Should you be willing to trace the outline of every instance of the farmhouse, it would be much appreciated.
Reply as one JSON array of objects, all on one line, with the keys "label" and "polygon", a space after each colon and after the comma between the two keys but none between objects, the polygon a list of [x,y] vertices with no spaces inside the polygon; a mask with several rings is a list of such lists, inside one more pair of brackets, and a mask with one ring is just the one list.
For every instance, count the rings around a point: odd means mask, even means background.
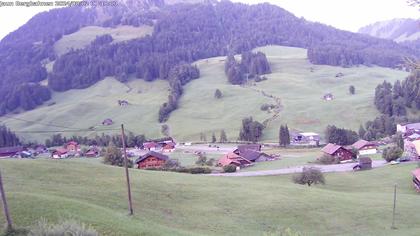
[{"label": "farmhouse", "polygon": [[24,149],[24,148],[20,146],[15,146],[17,147],[6,147],[0,148],[0,158],[5,157],[11,157],[25,150]]},{"label": "farmhouse", "polygon": [[325,154],[330,155],[334,157],[340,161],[351,160],[353,157],[353,153],[349,150],[345,148],[342,146],[330,143],[329,142],[321,151]]},{"label": "farmhouse", "polygon": [[135,163],[139,169],[156,168],[162,168],[166,161],[169,160],[169,157],[160,153],[154,152],[155,151],[151,151],[146,154],[138,158],[135,162]]},{"label": "farmhouse", "polygon": [[420,192],[420,168],[418,168],[412,172],[413,176],[413,179],[412,179],[414,187],[416,188],[417,192]]},{"label": "farmhouse", "polygon": [[74,141],[72,141],[68,142],[65,146],[65,149],[67,149],[67,151],[72,152],[77,152],[79,151],[79,147],[78,143]]},{"label": "farmhouse", "polygon": [[358,150],[360,156],[361,155],[367,155],[376,154],[377,152],[377,147],[378,147],[376,143],[367,141],[365,140],[360,140],[351,145],[354,148]]},{"label": "farmhouse", "polygon": [[175,149],[176,144],[172,142],[170,142],[165,144],[164,143],[163,149],[162,147],[163,152],[173,152]]},{"label": "farmhouse", "polygon": [[96,147],[91,147],[85,154],[86,157],[89,157],[94,158],[99,156],[99,149]]},{"label": "farmhouse", "polygon": [[60,159],[67,158],[68,156],[68,150],[65,148],[59,148],[55,150],[54,150],[51,155],[51,158],[56,159]]},{"label": "farmhouse", "polygon": [[220,158],[217,164],[217,166],[222,166],[220,167],[226,166],[232,164],[237,166],[238,167],[243,167],[247,166],[252,165],[252,162],[241,156],[235,153],[231,152],[226,154],[221,158]]},{"label": "farmhouse", "polygon": [[320,139],[320,135],[316,133],[312,132],[305,132],[301,133],[293,132],[291,133],[292,139],[292,143],[302,144],[315,145],[319,145]]}]

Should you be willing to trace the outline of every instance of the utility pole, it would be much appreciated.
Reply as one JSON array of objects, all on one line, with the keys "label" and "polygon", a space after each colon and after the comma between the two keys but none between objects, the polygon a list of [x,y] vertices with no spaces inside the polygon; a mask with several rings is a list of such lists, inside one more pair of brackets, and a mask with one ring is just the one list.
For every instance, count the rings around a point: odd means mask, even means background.
[{"label": "utility pole", "polygon": [[124,126],[122,123],[121,128],[121,136],[123,148],[124,162],[126,176],[128,195],[129,213],[129,215],[133,215],[134,213],[132,204],[131,189],[129,174],[128,165],[128,161],[126,149],[125,136],[124,130]]},{"label": "utility pole", "polygon": [[0,192],[2,200],[4,212],[5,217],[7,221],[7,231],[11,231],[13,229],[12,224],[12,220],[10,216],[6,199],[5,191],[4,190],[2,178],[1,173],[0,171]]},{"label": "utility pole", "polygon": [[396,198],[397,188],[397,184],[395,184],[394,187],[394,196],[393,209],[393,213],[392,224],[391,229],[398,229],[395,226],[395,222],[396,206]]}]

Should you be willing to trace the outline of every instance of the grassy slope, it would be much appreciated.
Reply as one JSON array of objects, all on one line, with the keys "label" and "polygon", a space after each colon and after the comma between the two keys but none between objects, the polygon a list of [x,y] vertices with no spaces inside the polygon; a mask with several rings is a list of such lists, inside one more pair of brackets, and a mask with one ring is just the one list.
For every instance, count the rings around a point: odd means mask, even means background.
[{"label": "grassy slope", "polygon": [[54,48],[55,52],[59,55],[63,55],[72,49],[79,49],[83,48],[91,43],[96,37],[101,35],[110,34],[113,38],[115,42],[120,42],[132,39],[139,38],[149,35],[153,32],[153,27],[149,26],[134,27],[132,26],[121,26],[114,28],[107,28],[95,26],[88,26],[82,28],[78,31],[72,34],[67,35],[63,36],[60,40],[55,43]]},{"label": "grassy slope", "polygon": [[[282,99],[283,109],[278,119],[271,123],[264,133],[263,141],[277,141],[279,124],[287,123],[291,129],[306,131],[322,132],[328,123],[357,130],[361,123],[374,118],[378,113],[373,105],[373,96],[376,85],[386,79],[391,82],[405,77],[408,73],[379,67],[363,67],[347,68],[311,65],[306,58],[306,49],[273,46],[257,49],[266,53],[272,66],[273,73],[267,76],[268,80],[257,84],[257,86],[245,88],[228,84],[224,71],[224,58],[213,58],[196,62],[201,72],[201,78],[191,82],[185,86],[185,91],[180,101],[179,109],[173,112],[168,122],[172,135],[179,140],[190,141],[199,140],[200,132],[205,132],[209,141],[214,131],[218,139],[220,129],[225,129],[229,140],[237,140],[241,119],[247,116],[252,116],[257,120],[262,121],[274,115],[260,110],[260,106],[265,103],[273,103],[273,99],[264,96],[252,89],[261,89]],[[167,100],[167,83],[162,81],[146,83],[138,79],[130,83],[137,88],[128,93],[125,85],[108,79],[84,90],[74,90],[63,93],[54,93],[53,98],[56,105],[37,109],[17,115],[18,118],[86,128],[98,124],[107,117],[115,118],[118,123],[124,122],[128,128],[134,131],[144,133],[150,137],[160,137],[160,125],[157,121],[157,114],[160,105]],[[7,124],[12,130],[43,130],[46,126],[38,126],[8,119]],[[116,100],[124,98],[137,105],[122,110],[116,104]],[[335,101],[326,102],[320,99],[327,92],[332,92],[336,97]],[[43,140],[50,135],[26,134],[26,138]],[[214,93],[217,88],[224,94],[224,98],[219,100],[214,98]],[[348,88],[352,83],[356,88],[356,95],[352,96],[348,95]],[[344,73],[344,77],[338,79],[334,76],[340,72]],[[138,94],[136,90],[143,90],[143,94]],[[314,68],[314,72],[310,72],[310,67]]]},{"label": "grassy slope", "polygon": [[[261,235],[265,232],[280,228],[289,227],[310,235],[418,235],[420,231],[417,218],[420,205],[419,196],[412,188],[410,172],[416,165],[407,165],[391,166],[371,171],[352,173],[328,174],[326,186],[308,188],[291,183],[290,176],[243,178],[212,177],[136,170],[131,171],[135,215],[132,219],[126,215],[127,209],[123,169],[103,165],[95,162],[74,159],[57,161],[49,160],[2,160],[0,168],[4,176],[11,212],[15,223],[20,226],[29,226],[42,217],[53,221],[63,218],[72,218],[92,225],[104,235]],[[392,185],[398,183],[397,225],[399,229],[395,231],[389,229],[392,210]],[[0,214],[0,221],[4,222],[4,216]]]},{"label": "grassy slope", "polygon": [[[308,62],[305,49],[273,46],[256,49],[265,52],[271,65],[273,73],[267,76],[268,80],[257,84],[257,88],[282,99],[283,110],[280,114],[280,118],[272,122],[264,134],[264,140],[274,141],[278,140],[278,127],[282,124],[288,123],[289,128],[322,133],[327,124],[332,124],[357,130],[360,124],[377,116],[378,113],[373,105],[374,88],[385,79],[391,82],[407,77],[407,73],[386,68],[361,66],[352,68],[313,65]],[[260,121],[270,117],[270,114],[260,111],[260,106],[265,102],[274,103],[272,99],[267,98],[249,88],[243,88],[226,84],[227,80],[223,72],[223,58],[206,59],[198,62],[202,77],[186,86],[186,92],[181,101],[180,109],[174,112],[169,121],[175,136],[185,139],[198,139],[200,132],[207,132],[208,139],[213,131],[217,133],[222,129],[226,129],[228,138],[233,139],[237,137],[241,119],[246,116],[252,116]],[[217,87],[227,96],[220,101],[213,98],[214,92]],[[327,92],[332,92],[337,99],[329,102],[324,101],[320,98]],[[357,94],[353,96],[349,95],[348,89],[349,85],[355,85]],[[345,76],[338,79],[334,76],[341,71]],[[310,67],[314,68],[314,72],[310,72]]]},{"label": "grassy slope", "polygon": [[[51,101],[57,103],[52,106],[44,106],[32,111],[27,112],[17,115],[17,118],[50,124],[49,123],[78,129],[83,128],[85,129],[92,126],[103,128],[118,128],[121,123],[129,124],[127,129],[136,133],[143,133],[150,137],[156,137],[160,135],[160,126],[157,122],[159,106],[166,101],[168,93],[168,85],[166,81],[162,81],[146,82],[142,80],[133,80],[127,84],[123,84],[109,77],[108,79],[101,81],[89,88],[82,90],[72,90],[61,93],[53,93],[53,97]],[[18,131],[50,131],[61,130],[60,128],[46,127],[43,125],[27,123],[7,118],[6,125]],[[27,140],[38,139],[45,139],[52,134],[22,134]],[[102,127],[101,123],[105,118],[112,118],[115,124],[111,126]],[[120,107],[116,101],[126,99],[131,105],[124,107]],[[90,133],[74,133],[77,135],[94,135],[97,133],[92,132]],[[65,133],[69,136],[73,133]]]}]

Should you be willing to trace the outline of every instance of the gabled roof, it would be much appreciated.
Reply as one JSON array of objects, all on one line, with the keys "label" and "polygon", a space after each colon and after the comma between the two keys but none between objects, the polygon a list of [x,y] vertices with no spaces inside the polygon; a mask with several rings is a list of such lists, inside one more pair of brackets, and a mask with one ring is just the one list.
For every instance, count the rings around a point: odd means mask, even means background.
[{"label": "gabled roof", "polygon": [[376,147],[376,144],[365,140],[359,140],[353,144],[352,143],[352,147],[353,147],[359,150],[365,146],[370,145],[375,145]]},{"label": "gabled roof", "polygon": [[246,159],[250,161],[254,161],[258,159],[262,154],[262,153],[255,151],[247,149],[247,150],[244,151],[240,153],[241,156]]},{"label": "gabled roof", "polygon": [[151,151],[149,152],[144,155],[139,157],[135,162],[137,164],[142,161],[148,158],[149,157],[155,157],[161,160],[164,160],[165,161],[169,159],[169,157],[163,154],[157,152]]},{"label": "gabled roof", "polygon": [[223,166],[228,165],[234,163],[239,165],[246,164],[251,164],[251,161],[250,161],[239,155],[232,152],[226,154],[221,158],[219,159],[218,164],[222,165]]},{"label": "gabled roof", "polygon": [[345,148],[342,146],[330,143],[328,143],[321,151],[328,154],[332,155],[341,148]]},{"label": "gabled roof", "polygon": [[65,148],[59,147],[61,148],[57,148],[54,152],[56,152],[60,154],[65,154],[69,151]]},{"label": "gabled roof", "polygon": [[143,145],[143,147],[148,148],[156,147],[157,145],[157,143],[153,142],[145,142]]},{"label": "gabled roof", "polygon": [[261,145],[259,144],[247,144],[245,145],[239,145],[237,149],[239,152],[240,153],[245,152],[247,150],[257,151],[261,151]]},{"label": "gabled roof", "polygon": [[6,147],[0,148],[0,154],[4,154],[9,153],[19,152],[23,151],[23,147],[19,146],[14,146],[16,147]]}]

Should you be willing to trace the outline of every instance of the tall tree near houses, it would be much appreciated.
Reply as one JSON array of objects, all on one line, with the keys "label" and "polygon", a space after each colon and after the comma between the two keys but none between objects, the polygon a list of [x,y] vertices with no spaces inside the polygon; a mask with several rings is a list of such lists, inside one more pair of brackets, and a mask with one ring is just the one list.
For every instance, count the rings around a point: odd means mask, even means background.
[{"label": "tall tree near houses", "polygon": [[222,143],[228,142],[227,141],[227,137],[226,133],[224,129],[222,129],[220,135],[220,139],[218,140]]},{"label": "tall tree near houses", "polygon": [[286,145],[290,145],[290,135],[287,123],[285,126],[285,143]]},{"label": "tall tree near houses", "polygon": [[213,133],[212,136],[212,143],[216,143],[217,140],[216,139],[215,133]]},{"label": "tall tree near houses", "polygon": [[288,128],[288,127],[286,124],[285,126],[281,125],[280,127],[279,136],[279,142],[280,146],[286,147],[284,146],[290,145],[290,136]]},{"label": "tall tree near houses", "polygon": [[363,125],[360,125],[358,133],[359,137],[362,138],[365,136],[366,132],[365,127],[364,129]]}]

